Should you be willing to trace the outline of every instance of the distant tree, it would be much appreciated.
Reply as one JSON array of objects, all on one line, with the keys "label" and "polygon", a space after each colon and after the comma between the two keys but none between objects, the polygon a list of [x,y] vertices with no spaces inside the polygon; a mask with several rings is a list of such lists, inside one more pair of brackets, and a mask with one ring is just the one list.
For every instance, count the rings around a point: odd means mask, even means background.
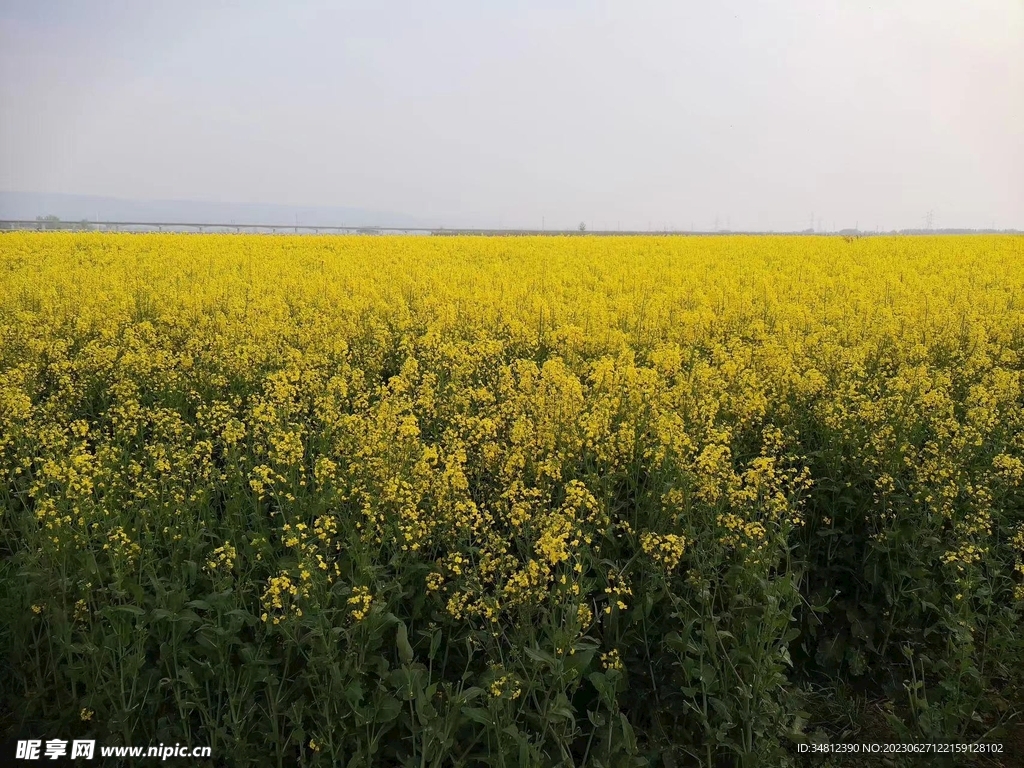
[{"label": "distant tree", "polygon": [[586,230],[586,226],[585,222],[581,221],[578,228],[580,232],[585,232]]},{"label": "distant tree", "polygon": [[45,216],[37,216],[36,221],[42,224],[42,229],[60,229],[61,221],[57,216],[51,215],[47,215]]}]

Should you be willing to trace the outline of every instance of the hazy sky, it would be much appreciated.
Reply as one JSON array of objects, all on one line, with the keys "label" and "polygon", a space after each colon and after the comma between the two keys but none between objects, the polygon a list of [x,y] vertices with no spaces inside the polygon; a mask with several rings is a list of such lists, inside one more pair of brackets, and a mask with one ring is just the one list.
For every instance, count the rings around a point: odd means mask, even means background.
[{"label": "hazy sky", "polygon": [[675,226],[790,229],[809,227],[812,214],[828,227],[916,227],[932,209],[936,226],[1024,227],[1024,0],[850,0],[589,2],[566,0],[486,2],[285,2],[0,0],[0,189],[149,198],[346,206],[403,212],[440,225],[573,226],[584,219],[590,229]]}]

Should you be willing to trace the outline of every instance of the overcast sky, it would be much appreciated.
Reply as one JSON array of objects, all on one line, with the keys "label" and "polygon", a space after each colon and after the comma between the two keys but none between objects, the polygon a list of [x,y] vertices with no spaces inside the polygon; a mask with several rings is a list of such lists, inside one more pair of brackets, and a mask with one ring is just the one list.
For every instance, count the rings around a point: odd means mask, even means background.
[{"label": "overcast sky", "polygon": [[583,219],[591,229],[655,227],[801,229],[809,226],[891,228],[923,226],[930,209],[936,226],[1024,227],[1024,0],[911,0],[647,1],[366,2],[169,0],[165,2],[0,0],[0,189],[142,198],[346,206],[402,212],[444,226],[574,226]]}]

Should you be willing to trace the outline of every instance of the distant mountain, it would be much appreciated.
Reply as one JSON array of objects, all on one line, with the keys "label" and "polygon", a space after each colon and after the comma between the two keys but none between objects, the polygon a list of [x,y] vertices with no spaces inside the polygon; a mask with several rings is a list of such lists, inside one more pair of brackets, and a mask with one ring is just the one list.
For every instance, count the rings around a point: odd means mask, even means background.
[{"label": "distant mountain", "polygon": [[419,227],[430,226],[415,218],[404,214],[338,207],[280,205],[276,204],[210,202],[186,200],[133,200],[87,195],[11,192],[0,191],[0,219],[33,220],[40,216],[54,216],[65,221],[96,220],[126,222],[216,224],[244,224],[293,226],[297,223],[301,226],[392,227]]}]

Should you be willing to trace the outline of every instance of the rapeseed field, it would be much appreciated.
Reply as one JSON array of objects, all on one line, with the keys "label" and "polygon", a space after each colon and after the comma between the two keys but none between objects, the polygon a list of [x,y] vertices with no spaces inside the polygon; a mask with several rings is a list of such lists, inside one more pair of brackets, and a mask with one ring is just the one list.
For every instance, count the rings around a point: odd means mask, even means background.
[{"label": "rapeseed field", "polygon": [[308,237],[15,233],[0,236],[0,683],[15,727],[118,742],[209,744],[217,765],[516,766],[778,765],[797,760],[800,741],[842,737],[841,704],[856,695],[876,703],[892,741],[994,739],[1024,711],[1024,244],[1022,237]]}]

